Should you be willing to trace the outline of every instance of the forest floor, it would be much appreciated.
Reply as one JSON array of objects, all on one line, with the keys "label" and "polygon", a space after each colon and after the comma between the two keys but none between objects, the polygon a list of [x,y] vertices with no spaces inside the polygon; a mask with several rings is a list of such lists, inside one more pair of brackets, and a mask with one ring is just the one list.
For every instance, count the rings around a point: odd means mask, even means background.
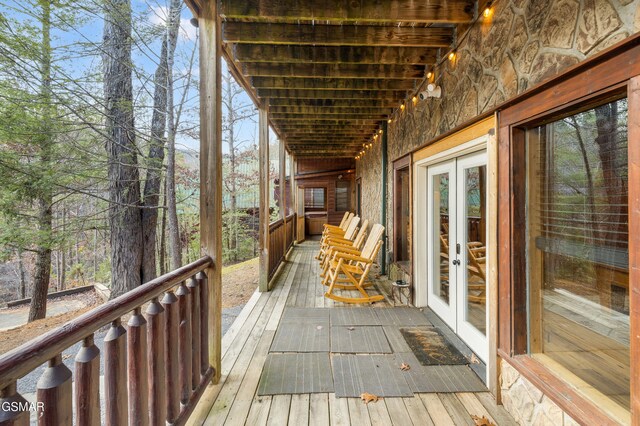
[{"label": "forest floor", "polygon": [[[223,268],[222,275],[222,282],[223,332],[230,326],[258,286],[258,257],[250,260]],[[57,327],[90,310],[98,305],[98,299],[94,298],[82,308],[49,317],[0,332],[0,354],[3,354],[16,347]],[[65,296],[65,300],[69,302],[81,298],[86,301],[88,295],[77,295]],[[24,308],[28,312],[28,307]]]}]

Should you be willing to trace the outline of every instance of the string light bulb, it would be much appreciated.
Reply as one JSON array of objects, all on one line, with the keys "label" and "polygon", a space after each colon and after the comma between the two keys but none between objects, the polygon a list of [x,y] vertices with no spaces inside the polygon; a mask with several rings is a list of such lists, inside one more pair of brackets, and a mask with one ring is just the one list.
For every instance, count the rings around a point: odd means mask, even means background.
[{"label": "string light bulb", "polygon": [[400,109],[402,112],[405,108],[405,106],[403,102],[401,105],[400,103]]},{"label": "string light bulb", "polygon": [[381,134],[383,133],[383,130],[381,129],[380,128],[378,133]]},{"label": "string light bulb", "polygon": [[489,1],[486,6],[483,12],[483,16],[486,18],[488,18],[491,16],[492,12],[492,1]]},{"label": "string light bulb", "polygon": [[412,98],[412,103],[415,105],[417,102],[417,97],[414,95]]},{"label": "string light bulb", "polygon": [[456,55],[455,51],[451,51],[448,56],[448,58],[451,62],[452,61],[455,59]]},{"label": "string light bulb", "polygon": [[427,76],[426,74],[427,79],[431,79],[433,75],[433,74],[431,71],[427,73]]},{"label": "string light bulb", "polygon": [[392,119],[390,118],[387,120],[388,124],[391,124],[392,123]]}]

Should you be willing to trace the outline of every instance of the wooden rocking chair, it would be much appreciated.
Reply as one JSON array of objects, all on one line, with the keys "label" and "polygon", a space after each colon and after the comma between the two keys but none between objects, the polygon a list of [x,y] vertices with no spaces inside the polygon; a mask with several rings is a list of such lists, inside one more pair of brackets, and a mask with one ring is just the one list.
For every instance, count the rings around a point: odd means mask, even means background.
[{"label": "wooden rocking chair", "polygon": [[352,241],[347,239],[335,238],[329,239],[329,243],[323,252],[321,247],[321,262],[322,272],[319,276],[324,277],[328,268],[329,260],[333,259],[336,253],[341,251],[346,253],[348,249],[351,254],[360,253],[366,237],[368,225],[368,220],[364,220],[358,232],[358,233]]},{"label": "wooden rocking chair", "polygon": [[324,265],[328,253],[331,252],[334,247],[341,247],[354,248],[360,251],[366,235],[366,230],[368,226],[368,220],[365,220],[360,228],[356,228],[358,234],[352,233],[348,230],[344,237],[328,236],[321,244],[320,252],[316,258],[320,260],[323,265]]},{"label": "wooden rocking chair", "polygon": [[320,247],[320,252],[314,257],[318,260],[321,260],[323,255],[323,250],[326,249],[329,240],[339,238],[351,240],[355,238],[360,220],[359,216],[353,216],[350,220],[348,225],[344,233],[337,231],[331,231],[325,232],[321,238]]},{"label": "wooden rocking chair", "polygon": [[354,213],[350,212],[344,214],[346,215],[338,226],[328,224],[324,224],[323,235],[328,232],[340,232],[344,233],[346,230],[351,220],[355,215]]},{"label": "wooden rocking chair", "polygon": [[[375,224],[372,229],[362,251],[358,253],[358,250],[348,250],[336,252],[333,258],[329,260],[329,266],[322,284],[330,286],[328,290],[325,294],[325,297],[338,301],[346,303],[372,303],[378,301],[384,300],[384,295],[377,295],[371,296],[366,292],[365,288],[373,284],[370,282],[365,282],[382,244],[382,235],[384,231],[384,227],[379,224]],[[333,293],[334,289],[353,290],[357,290],[363,297],[349,297],[339,296]]]}]

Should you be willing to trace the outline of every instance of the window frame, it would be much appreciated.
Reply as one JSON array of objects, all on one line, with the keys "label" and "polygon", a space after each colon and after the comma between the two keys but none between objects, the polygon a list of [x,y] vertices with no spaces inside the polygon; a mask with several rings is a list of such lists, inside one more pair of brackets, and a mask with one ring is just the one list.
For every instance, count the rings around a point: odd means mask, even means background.
[{"label": "window frame", "polygon": [[[411,231],[407,245],[408,259],[399,259],[399,252],[398,247],[401,240],[401,234],[399,231],[399,227],[402,204],[400,199],[401,195],[400,182],[400,173],[408,170],[409,198],[409,228],[412,229],[412,184],[413,180],[412,173],[412,156],[410,154],[393,161],[393,240],[394,244],[393,249],[393,262],[404,261],[408,261],[410,266],[412,263]],[[410,273],[412,271],[405,271]]]},{"label": "window frame", "polygon": [[[640,65],[640,37],[636,36],[610,48],[548,81],[529,90],[499,112],[498,185],[498,211],[499,331],[498,352],[501,358],[513,366],[528,380],[538,387],[562,409],[579,422],[598,424],[611,423],[612,419],[599,406],[552,373],[547,367],[527,354],[527,331],[528,311],[527,307],[526,210],[527,197],[526,184],[526,128],[556,119],[569,111],[575,112],[603,102],[609,97],[617,96],[624,91],[628,100],[628,147],[629,182],[640,182]],[[640,419],[640,205],[640,185],[629,184],[629,243],[630,319],[631,337],[630,342],[631,418]]]},{"label": "window frame", "polygon": [[[304,206],[305,212],[311,212],[309,213],[318,212],[327,212],[328,206],[328,191],[326,186],[310,186],[308,187],[304,187],[305,194],[304,199]],[[318,190],[322,190],[324,195],[324,204],[322,208],[318,207],[311,207],[306,204],[306,198],[307,200],[306,191],[313,191]],[[312,195],[311,197],[313,202],[315,197]]]}]

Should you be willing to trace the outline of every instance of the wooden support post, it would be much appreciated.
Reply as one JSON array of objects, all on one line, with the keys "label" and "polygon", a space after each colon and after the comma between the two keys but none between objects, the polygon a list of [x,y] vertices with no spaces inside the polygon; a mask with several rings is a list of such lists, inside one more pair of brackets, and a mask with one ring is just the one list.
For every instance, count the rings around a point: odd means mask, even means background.
[{"label": "wooden support post", "polygon": [[208,362],[214,369],[213,383],[218,383],[220,379],[221,363],[221,312],[222,224],[222,128],[221,105],[221,25],[218,14],[218,1],[202,2],[198,19],[199,33],[200,93],[200,197],[201,253],[211,257],[213,261],[211,265],[205,272],[207,278],[206,282],[209,287],[207,293],[208,301],[200,300],[203,307],[207,307],[207,324],[201,324],[202,329],[208,331]]},{"label": "wooden support post", "polygon": [[640,179],[640,147],[637,142],[640,137],[640,77],[635,77],[630,80],[628,87],[628,142],[629,170],[628,181],[636,183],[629,185],[628,201],[629,205],[629,246],[630,322],[630,358],[631,410],[632,426],[640,426],[640,293],[640,188],[637,183]]},{"label": "wooden support post", "polygon": [[269,153],[268,104],[266,99],[264,105],[259,110],[259,189],[260,193],[259,214],[259,291],[264,292],[268,291],[269,277],[269,224],[270,220],[269,201],[269,174],[270,168]]},{"label": "wooden support post", "polygon": [[283,261],[286,256],[287,250],[287,244],[288,240],[287,235],[287,225],[286,221],[287,215],[286,172],[286,153],[284,140],[279,139],[279,161],[280,183],[280,201],[281,207],[280,212],[280,216],[283,221]]}]

